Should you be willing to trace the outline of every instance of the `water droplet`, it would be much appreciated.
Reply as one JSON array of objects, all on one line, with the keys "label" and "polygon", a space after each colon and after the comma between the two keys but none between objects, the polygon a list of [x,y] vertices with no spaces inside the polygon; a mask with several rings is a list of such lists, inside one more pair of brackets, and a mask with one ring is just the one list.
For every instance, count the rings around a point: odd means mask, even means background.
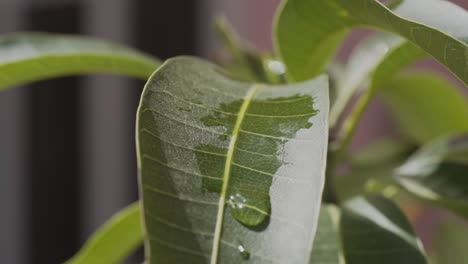
[{"label": "water droplet", "polygon": [[250,252],[246,250],[246,249],[241,243],[238,247],[239,252],[241,256],[244,260],[248,260],[250,257]]},{"label": "water droplet", "polygon": [[281,62],[277,60],[270,60],[268,63],[268,68],[273,72],[278,75],[282,75],[285,74],[286,70],[285,65]]},{"label": "water droplet", "polygon": [[242,210],[245,208],[245,204],[247,201],[247,199],[245,197],[238,193],[234,194],[236,195],[230,195],[228,202],[232,209],[241,210]]},{"label": "water droplet", "polygon": [[[238,221],[244,225],[251,227],[255,227],[261,224],[268,219],[268,215],[270,212],[270,206],[269,199],[258,199],[254,194],[244,195],[238,192],[233,193],[235,194],[230,195],[227,204],[231,209],[231,213],[234,218]],[[256,200],[252,200],[246,197],[254,197]]]}]

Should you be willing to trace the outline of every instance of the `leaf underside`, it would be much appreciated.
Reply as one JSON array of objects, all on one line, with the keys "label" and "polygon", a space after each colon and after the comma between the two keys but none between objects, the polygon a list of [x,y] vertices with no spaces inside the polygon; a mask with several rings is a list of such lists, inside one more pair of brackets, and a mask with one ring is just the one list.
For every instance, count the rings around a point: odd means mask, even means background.
[{"label": "leaf underside", "polygon": [[328,95],[327,80],[323,77],[308,82],[287,86],[269,86],[233,81],[224,76],[218,68],[210,64],[194,58],[180,57],[168,61],[152,76],[145,87],[138,114],[138,129],[139,165],[147,235],[146,254],[151,263],[239,263],[245,260],[254,263],[308,263],[321,200],[327,144]]}]

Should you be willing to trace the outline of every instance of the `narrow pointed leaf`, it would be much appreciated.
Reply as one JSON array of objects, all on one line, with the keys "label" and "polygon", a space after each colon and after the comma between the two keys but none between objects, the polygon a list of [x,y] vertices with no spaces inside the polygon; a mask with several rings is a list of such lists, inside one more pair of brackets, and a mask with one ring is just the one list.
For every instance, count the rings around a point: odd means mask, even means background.
[{"label": "narrow pointed leaf", "polygon": [[69,264],[91,264],[114,263],[120,263],[139,246],[143,244],[143,234],[141,222],[141,218],[140,203],[138,202],[120,211],[110,219],[98,230],[94,233],[78,253],[66,263]]},{"label": "narrow pointed leaf", "polygon": [[[391,264],[395,263],[404,264],[423,264],[427,263],[424,251],[421,242],[416,236],[410,224],[400,209],[392,202],[380,196],[356,197],[348,202],[339,210],[333,207],[326,207],[320,212],[328,216],[321,215],[313,252],[313,261],[309,264],[319,264],[323,263],[336,264]],[[329,233],[326,236],[320,233]]]},{"label": "narrow pointed leaf", "polygon": [[468,12],[452,3],[440,0],[412,0],[392,1],[393,5],[391,10],[383,4],[376,0],[313,0],[287,0],[283,5],[278,14],[276,29],[276,47],[288,69],[287,74],[291,80],[299,81],[318,75],[324,68],[347,32],[354,27],[366,26],[392,32],[405,38],[429,54],[452,71],[459,78],[468,85],[468,27]]},{"label": "narrow pointed leaf", "polygon": [[420,143],[424,143],[439,137],[468,132],[468,102],[461,92],[452,84],[448,81],[432,73],[413,72],[405,74],[401,74],[389,81],[380,89],[380,93],[385,102],[389,107],[403,135],[415,142]]},{"label": "narrow pointed leaf", "polygon": [[70,75],[96,73],[106,73],[121,74],[146,79],[160,65],[159,61],[147,55],[126,47],[108,42],[86,37],[82,37],[41,33],[18,33],[0,37],[0,90],[29,82]]},{"label": "narrow pointed leaf", "polygon": [[269,86],[230,80],[215,66],[194,58],[181,57],[169,60],[152,76],[145,87],[138,114],[138,132],[139,162],[146,228],[148,237],[146,253],[150,263],[240,263],[245,260],[254,263],[308,263],[317,223],[323,186],[327,144],[328,96],[327,79],[323,77],[303,83],[287,86]]},{"label": "narrow pointed leaf", "polygon": [[468,219],[468,178],[466,177],[468,174],[468,137],[466,136],[443,138],[430,143],[422,148],[406,161],[403,165],[396,169],[396,174],[395,178],[400,185],[412,194],[427,201],[432,202],[447,208]]}]

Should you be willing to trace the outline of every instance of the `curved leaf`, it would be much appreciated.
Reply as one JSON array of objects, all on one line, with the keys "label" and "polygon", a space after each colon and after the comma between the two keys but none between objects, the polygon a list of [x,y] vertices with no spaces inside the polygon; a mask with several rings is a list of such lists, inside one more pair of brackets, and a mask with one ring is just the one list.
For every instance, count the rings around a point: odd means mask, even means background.
[{"label": "curved leaf", "polygon": [[[406,264],[423,264],[427,263],[421,242],[415,235],[413,229],[403,213],[394,203],[380,196],[369,196],[367,197],[358,197],[346,203],[340,211],[333,207],[328,207],[326,210],[322,209],[321,214],[328,214],[328,216],[321,216],[317,233],[317,239],[314,243],[313,256],[314,262],[309,263],[313,264],[327,263],[334,264],[372,264],[376,263],[383,264],[391,264],[395,263]],[[320,236],[321,232],[327,232],[329,236]]]},{"label": "curved leaf", "polygon": [[81,36],[72,36],[42,33],[17,33],[0,37],[0,90],[13,86],[35,81],[56,77],[78,74],[95,73],[116,73],[145,79],[159,66],[160,62],[150,56],[122,46],[108,42]]},{"label": "curved leaf", "polygon": [[[328,130],[328,96],[327,81],[325,76],[308,82],[287,86],[269,86],[233,81],[225,77],[217,67],[197,59],[183,57],[169,60],[152,76],[145,87],[138,114],[138,130],[139,164],[146,226],[148,237],[146,248],[147,257],[151,263],[238,263],[247,259],[255,263],[307,263],[309,257],[316,228],[324,180]],[[307,211],[302,207],[307,203]]]},{"label": "curved leaf", "polygon": [[468,175],[468,136],[464,135],[459,137],[445,138],[437,140],[423,147],[411,157],[395,171],[396,174],[395,179],[403,188],[412,194],[427,201],[430,201],[452,210],[463,217],[468,218],[468,178],[465,176]]},{"label": "curved leaf", "polygon": [[407,0],[397,1],[393,12],[377,0],[289,0],[284,3],[278,14],[276,29],[276,47],[288,69],[287,74],[291,80],[300,81],[318,75],[324,68],[347,32],[353,27],[366,26],[376,28],[398,34],[407,39],[426,52],[448,68],[463,81],[468,85],[468,27],[468,12],[448,1],[436,0]]},{"label": "curved leaf", "polygon": [[98,230],[94,233],[78,253],[65,263],[70,264],[91,264],[114,263],[119,263],[139,246],[143,243],[143,235],[141,221],[140,203],[138,202],[125,208],[116,214],[111,218]]},{"label": "curved leaf", "polygon": [[391,34],[376,34],[364,40],[353,50],[345,68],[343,76],[338,82],[338,93],[336,102],[332,106],[330,114],[330,126],[334,127],[337,123],[342,113],[354,94],[358,92],[363,93],[362,97],[369,96],[371,96],[389,80],[390,80],[402,69],[406,66],[426,56],[426,53],[411,43],[406,41],[401,38]]},{"label": "curved leaf", "polygon": [[386,83],[380,90],[381,95],[393,114],[394,118],[405,136],[418,143],[424,143],[439,137],[468,132],[468,103],[463,95],[457,88],[448,81],[432,73],[412,72],[408,74],[401,74]]}]

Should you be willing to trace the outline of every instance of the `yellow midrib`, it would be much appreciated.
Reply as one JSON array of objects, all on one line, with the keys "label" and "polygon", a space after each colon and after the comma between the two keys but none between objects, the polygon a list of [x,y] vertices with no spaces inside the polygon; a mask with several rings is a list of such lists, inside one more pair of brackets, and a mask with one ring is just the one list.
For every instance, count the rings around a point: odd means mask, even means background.
[{"label": "yellow midrib", "polygon": [[234,152],[241,126],[247,112],[249,106],[253,98],[258,91],[258,90],[262,88],[262,85],[254,85],[249,89],[241,106],[239,112],[232,134],[226,158],[224,173],[223,178],[223,183],[221,191],[220,196],[218,207],[217,219],[213,241],[213,245],[211,259],[211,264],[218,264],[219,249],[221,238],[222,232],[223,218],[225,209],[226,197],[228,188],[232,165]]}]

